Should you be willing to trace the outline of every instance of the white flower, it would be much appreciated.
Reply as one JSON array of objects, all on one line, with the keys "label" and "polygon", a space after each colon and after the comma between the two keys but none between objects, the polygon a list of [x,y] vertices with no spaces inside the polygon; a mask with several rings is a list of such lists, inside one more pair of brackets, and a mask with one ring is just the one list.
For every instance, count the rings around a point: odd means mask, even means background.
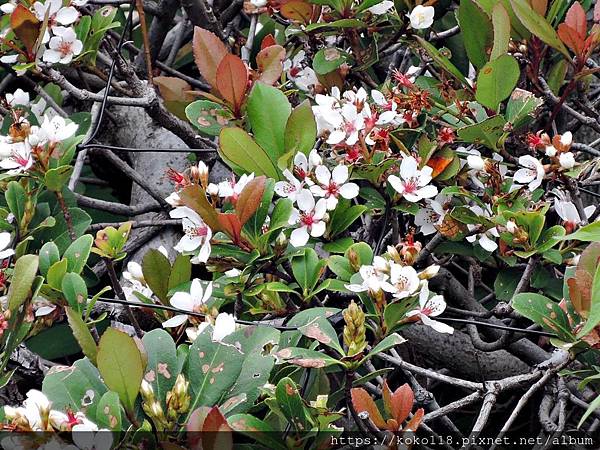
[{"label": "white flower", "polygon": [[78,19],[79,14],[75,7],[62,7],[63,3],[62,0],[47,0],[43,3],[36,1],[33,5],[34,12],[39,21],[43,22],[48,14],[48,22],[50,27],[54,30],[57,24],[64,25],[69,25],[74,23]]},{"label": "white flower", "polygon": [[437,188],[429,184],[432,179],[431,175],[433,170],[430,166],[425,166],[422,170],[418,170],[418,163],[414,157],[408,156],[403,159],[400,168],[400,177],[393,175],[388,176],[388,181],[394,189],[404,197],[408,202],[417,202],[424,198],[429,198],[434,197],[437,193]]},{"label": "white flower", "polygon": [[198,255],[199,262],[206,262],[210,256],[211,250],[210,241],[212,237],[212,232],[199,215],[189,207],[183,206],[176,208],[170,212],[170,217],[175,218],[181,218],[184,235],[174,249],[180,253],[189,252],[193,252],[200,248]]},{"label": "white flower", "polygon": [[0,11],[5,14],[12,14],[12,13],[15,9],[17,5],[16,0],[12,0],[8,2],[1,5],[0,6]]},{"label": "white flower", "polygon": [[451,326],[430,318],[438,316],[446,309],[446,303],[442,295],[435,295],[429,299],[429,291],[427,281],[424,281],[419,296],[419,308],[406,313],[406,317],[419,317],[423,324],[429,326],[438,332],[452,334],[454,330]]},{"label": "white flower", "polygon": [[0,232],[0,260],[6,259],[14,254],[14,250],[10,246],[11,240],[12,240],[10,232]]},{"label": "white flower", "polygon": [[286,60],[283,65],[283,69],[287,74],[290,80],[294,82],[299,89],[306,92],[310,91],[310,88],[318,83],[318,79],[313,69],[309,67],[304,67],[305,53],[302,49],[294,56],[292,60]]},{"label": "white flower", "polygon": [[83,48],[82,41],[78,40],[75,32],[72,28],[60,27],[56,27],[53,29],[54,35],[49,42],[49,48],[45,50],[42,57],[43,61],[53,63],[68,64],[72,61],[73,57],[80,54]]},{"label": "white flower", "polygon": [[13,64],[17,62],[18,60],[19,54],[8,54],[0,57],[0,62],[4,63],[5,64]]},{"label": "white flower", "polygon": [[57,115],[51,118],[51,119],[46,115],[39,131],[39,140],[47,140],[51,143],[57,143],[65,140],[73,136],[77,132],[78,126],[75,122],[66,123],[65,119]]},{"label": "white flower", "polygon": [[446,212],[443,205],[450,200],[450,197],[444,194],[438,194],[435,199],[427,201],[427,206],[423,208],[420,208],[415,217],[414,221],[416,225],[420,227],[420,232],[424,235],[429,235],[434,233],[437,231],[436,226],[441,224],[443,222]]},{"label": "white flower", "polygon": [[231,334],[235,331],[236,325],[235,317],[231,314],[225,313],[219,313],[216,319],[212,336],[213,341],[221,342],[225,337]]},{"label": "white flower", "polygon": [[472,154],[472,155],[467,156],[467,163],[469,167],[470,168],[477,171],[481,171],[484,170],[485,166],[485,162],[481,156]]},{"label": "white flower", "polygon": [[165,199],[166,202],[173,207],[177,207],[182,205],[180,197],[178,193],[177,192],[173,192],[167,197]]},{"label": "white flower", "polygon": [[508,220],[506,224],[506,228],[509,233],[514,234],[518,229],[518,227],[516,223],[512,220]]},{"label": "white flower", "polygon": [[344,285],[347,289],[353,292],[363,292],[367,291],[373,294],[380,292],[388,278],[389,264],[385,259],[380,256],[375,256],[373,263],[373,265],[364,265],[359,268],[359,273],[363,281],[361,284],[350,284]]},{"label": "white flower", "polygon": [[299,247],[305,245],[308,241],[310,236],[319,237],[323,235],[327,226],[323,220],[327,209],[326,199],[320,199],[316,204],[313,195],[307,190],[302,190],[297,198],[298,209],[294,208],[290,216],[289,221],[289,225],[299,225],[299,227],[293,230],[290,237],[290,243],[295,247]]},{"label": "white flower", "polygon": [[51,404],[47,397],[40,391],[32,389],[27,392],[26,398],[23,403],[24,409],[24,413],[32,430],[42,430],[44,425],[43,421],[47,420],[51,408]]},{"label": "white flower", "polygon": [[533,191],[540,186],[545,175],[545,171],[543,166],[539,160],[530,155],[525,155],[520,157],[518,161],[520,165],[525,167],[516,171],[514,175],[514,179],[517,183],[524,184],[528,184],[528,190]]},{"label": "white flower", "polygon": [[430,6],[417,5],[411,12],[409,16],[411,27],[414,29],[425,29],[430,28],[433,23],[435,12],[434,8]]},{"label": "white flower", "polygon": [[343,120],[337,129],[333,130],[327,140],[327,143],[334,145],[344,141],[348,145],[354,145],[358,141],[359,133],[365,126],[364,116],[358,112],[356,105],[347,103],[341,107],[341,115]]},{"label": "white flower", "polygon": [[31,111],[36,117],[38,120],[38,122],[42,122],[43,115],[45,110],[46,110],[47,104],[46,100],[44,98],[40,97],[36,101],[32,103],[30,107]]},{"label": "white flower", "polygon": [[6,93],[6,100],[9,106],[13,107],[20,105],[24,106],[28,106],[30,101],[29,93],[26,92],[19,88],[13,93]]},{"label": "white flower", "polygon": [[311,187],[311,191],[315,196],[327,199],[327,210],[333,210],[337,206],[339,195],[346,199],[351,199],[356,197],[359,192],[359,185],[347,181],[349,177],[348,166],[341,164],[334,168],[331,173],[328,168],[323,165],[318,166],[315,171],[316,178],[320,185],[315,185]]},{"label": "white flower", "polygon": [[[212,282],[208,283],[205,290],[203,288],[199,279],[195,279],[191,282],[190,292],[176,292],[170,300],[171,305],[181,310],[192,312],[199,312],[199,308],[206,303],[212,294]],[[166,328],[171,327],[176,327],[186,322],[189,317],[185,314],[179,314],[164,322],[163,322],[162,326]]]},{"label": "white flower", "polygon": [[[8,156],[0,160],[0,168],[10,170],[6,173],[13,174],[17,174],[27,170],[33,165],[33,159],[30,147],[27,142],[18,142],[13,144],[4,144],[0,143],[0,147],[7,145],[6,149],[10,152]],[[5,153],[4,148],[2,153]]]},{"label": "white flower", "polygon": [[[476,235],[467,236],[466,239],[468,242],[473,243],[477,241],[480,246],[485,250],[489,252],[494,252],[498,247],[496,240],[500,236],[495,226],[485,231]],[[479,205],[475,205],[470,207],[471,211],[480,216],[489,217],[489,213],[483,210]],[[476,229],[479,225],[469,224],[468,223],[467,227],[469,231]]]},{"label": "white flower", "polygon": [[35,312],[35,317],[42,317],[51,313],[56,310],[56,306],[43,297],[39,296],[33,300],[33,305]]},{"label": "white flower", "polygon": [[416,292],[420,284],[420,280],[416,271],[413,266],[403,266],[399,264],[393,263],[390,268],[390,275],[389,282],[383,283],[383,290],[392,294],[395,298],[400,299],[408,297]]},{"label": "white flower", "polygon": [[553,157],[556,156],[557,151],[555,147],[552,145],[547,145],[545,148],[545,155],[549,157]]},{"label": "white flower", "polygon": [[129,261],[127,264],[127,270],[123,272],[123,278],[126,280],[134,280],[142,282],[145,282],[143,273],[142,268],[140,264],[134,261]]},{"label": "white flower", "polygon": [[576,162],[574,156],[572,152],[568,152],[564,153],[561,153],[559,157],[559,162],[562,168],[567,169],[567,170],[572,169],[575,165]]},{"label": "white flower", "polygon": [[333,130],[341,126],[344,120],[340,110],[340,90],[336,87],[331,88],[331,96],[320,94],[316,94],[315,99],[316,105],[312,107],[317,125],[319,135],[323,134],[323,132]]},{"label": "white flower", "polygon": [[[581,224],[581,218],[579,213],[575,205],[571,201],[561,200],[557,198],[554,202],[554,207],[556,212],[563,221],[569,224],[576,225]],[[587,219],[595,212],[596,206],[591,205],[583,209]]]},{"label": "white flower", "polygon": [[218,184],[219,190],[219,196],[224,198],[233,203],[235,203],[239,195],[247,184],[254,179],[254,173],[248,174],[250,175],[245,174],[240,177],[236,182],[234,178],[230,180],[223,181]]},{"label": "white flower", "polygon": [[250,2],[254,7],[259,8],[263,7],[267,5],[267,0],[250,0]]},{"label": "white flower", "polygon": [[380,15],[384,14],[392,8],[394,7],[394,2],[390,0],[385,0],[367,9],[370,12],[375,15]]},{"label": "white flower", "polygon": [[573,140],[573,136],[571,131],[568,131],[561,135],[560,141],[563,146],[567,147],[571,145]]},{"label": "white flower", "polygon": [[275,183],[274,191],[278,196],[289,198],[293,202],[295,202],[298,195],[303,189],[303,183],[299,181],[294,176],[289,169],[284,169],[283,174],[287,181],[279,181]]}]

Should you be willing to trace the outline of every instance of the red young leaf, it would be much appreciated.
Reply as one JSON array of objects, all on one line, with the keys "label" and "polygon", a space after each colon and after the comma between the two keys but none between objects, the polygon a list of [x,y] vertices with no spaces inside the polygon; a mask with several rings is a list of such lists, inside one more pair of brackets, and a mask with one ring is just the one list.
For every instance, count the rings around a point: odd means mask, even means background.
[{"label": "red young leaf", "polygon": [[201,74],[212,87],[216,89],[217,81],[217,70],[219,65],[228,52],[227,48],[216,35],[209,31],[195,26],[192,46],[195,62]]},{"label": "red young leaf", "polygon": [[441,156],[433,156],[427,161],[427,165],[433,169],[432,173],[432,177],[434,178],[443,172],[447,167],[453,160],[453,157],[448,158]]},{"label": "red young leaf", "polygon": [[202,449],[202,435],[199,433],[202,431],[205,420],[207,416],[210,411],[210,408],[206,406],[202,406],[192,412],[189,417],[186,427],[189,448],[193,450],[198,450]]},{"label": "red young leaf", "polygon": [[225,100],[230,103],[233,108],[236,115],[239,113],[242,105],[247,88],[249,76],[248,69],[242,60],[237,56],[231,54],[227,54],[220,63],[217,69],[217,77],[216,86],[218,91]]},{"label": "red young leaf", "polygon": [[587,32],[587,23],[586,14],[581,5],[577,0],[568,10],[565,19],[565,23],[578,33],[581,38],[585,39]]},{"label": "red young leaf", "polygon": [[241,240],[241,230],[242,226],[238,217],[236,214],[228,213],[218,213],[218,220],[222,231],[229,235],[229,236],[235,244],[239,244]]},{"label": "red young leaf", "polygon": [[[392,394],[390,389],[387,383],[387,380],[384,379],[384,381],[382,391],[382,398],[384,406],[385,411],[389,416],[393,415],[392,412],[392,397],[391,399]],[[389,425],[389,420],[388,423]]]},{"label": "red young leaf", "polygon": [[235,210],[242,227],[252,216],[256,211],[261,203],[265,188],[266,178],[265,176],[260,176],[255,178],[249,182],[247,184],[241,192],[236,203]]},{"label": "red young leaf", "polygon": [[230,428],[226,419],[220,411],[218,406],[214,406],[209,411],[204,421],[202,431],[202,450],[229,450],[233,448],[232,435],[232,429]]},{"label": "red young leaf", "polygon": [[37,18],[29,9],[19,3],[10,16],[10,25],[17,38],[22,42],[30,56],[31,57],[35,57],[32,54],[41,31],[42,22],[40,22]]},{"label": "red young leaf", "polygon": [[221,231],[221,225],[219,221],[217,212],[207,199],[204,191],[199,185],[190,185],[181,191],[179,195],[185,206],[186,206],[198,213],[203,220],[213,232]]},{"label": "red young leaf", "polygon": [[276,45],[277,45],[277,43],[273,35],[269,34],[265,36],[261,42],[261,50],[263,50],[271,46]]},{"label": "red young leaf", "polygon": [[376,426],[380,429],[386,429],[386,423],[381,415],[381,414],[374,401],[366,390],[362,388],[353,388],[351,391],[351,395],[352,403],[357,413],[366,412],[368,413],[369,417]]},{"label": "red young leaf", "polygon": [[260,74],[259,79],[266,84],[273,85],[280,77],[283,70],[283,61],[286,55],[285,49],[279,45],[272,45],[262,50],[257,54],[256,59]]},{"label": "red young leaf", "polygon": [[410,431],[414,432],[417,430],[421,423],[424,416],[424,412],[423,408],[419,408],[415,413],[411,420],[410,420],[404,428],[404,431]]},{"label": "red young leaf", "polygon": [[547,16],[546,15],[548,0],[532,0],[531,3],[532,8],[540,15],[543,17]]},{"label": "red young leaf", "polygon": [[407,418],[412,409],[414,401],[414,393],[408,384],[402,384],[391,396],[391,413],[395,420],[400,424]]},{"label": "red young leaf", "polygon": [[571,27],[565,23],[562,23],[558,26],[557,33],[562,42],[577,55],[581,55],[582,51],[583,51],[584,41],[576,31]]}]

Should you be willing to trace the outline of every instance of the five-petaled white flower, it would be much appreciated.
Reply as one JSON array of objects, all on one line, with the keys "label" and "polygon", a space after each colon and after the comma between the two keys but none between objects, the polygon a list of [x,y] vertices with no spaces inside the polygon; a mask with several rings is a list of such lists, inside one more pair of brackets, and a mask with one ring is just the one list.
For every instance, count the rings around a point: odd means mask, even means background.
[{"label": "five-petaled white flower", "polygon": [[403,159],[400,168],[400,177],[393,175],[388,176],[388,181],[394,189],[404,197],[408,202],[419,202],[421,199],[434,197],[438,192],[436,187],[429,184],[432,179],[431,175],[433,170],[431,167],[427,166],[420,170],[418,168],[418,163],[414,157],[408,156]]},{"label": "five-petaled white flower", "polygon": [[310,189],[315,196],[325,198],[327,202],[327,210],[333,210],[337,205],[339,196],[348,199],[355,198],[359,192],[359,186],[351,182],[347,182],[349,177],[348,166],[340,164],[330,172],[326,166],[322,165],[318,166],[315,170],[316,178],[319,184],[313,185]]},{"label": "five-petaled white flower", "polygon": [[45,19],[46,15],[48,16],[48,26],[53,29],[51,30],[56,34],[55,30],[58,25],[71,25],[78,19],[79,15],[77,9],[71,6],[67,7],[63,7],[63,0],[47,0],[43,3],[36,1],[33,5],[34,14],[42,23]]},{"label": "five-petaled white flower", "polygon": [[[219,313],[215,320],[211,338],[213,342],[221,342],[224,338],[236,331],[236,319],[232,314],[226,313]],[[209,322],[204,322],[195,329],[191,327],[185,330],[189,339],[193,341],[210,325]]]},{"label": "five-petaled white flower", "polygon": [[[191,284],[190,292],[176,292],[170,300],[171,305],[181,310],[192,312],[199,312],[199,308],[209,300],[212,294],[212,282],[208,283],[205,290],[203,287],[199,279],[194,279]],[[189,315],[183,314],[178,314],[164,322],[163,322],[162,326],[166,328],[179,326],[187,321]]]},{"label": "five-petaled white flower", "polygon": [[[475,235],[467,236],[466,240],[471,243],[477,242],[483,249],[489,252],[494,252],[498,248],[498,244],[496,243],[496,239],[499,238],[499,234],[495,226]],[[470,206],[471,211],[480,216],[489,217],[489,213],[477,205]],[[467,226],[469,231],[475,230],[479,225],[469,224]]]},{"label": "five-petaled white flower", "polygon": [[525,167],[516,171],[514,175],[514,179],[517,183],[524,184],[528,184],[528,190],[533,191],[540,186],[545,175],[545,169],[539,160],[530,155],[520,156],[518,161],[520,165]]},{"label": "five-petaled white flower", "polygon": [[362,280],[362,284],[346,284],[345,287],[349,290],[356,293],[367,291],[372,294],[375,294],[383,290],[383,286],[389,277],[387,273],[389,270],[389,265],[388,261],[380,256],[374,256],[373,265],[362,265],[359,269],[359,273]]},{"label": "five-petaled white flower", "polygon": [[451,326],[430,318],[438,316],[446,309],[446,303],[442,295],[435,295],[429,299],[429,291],[427,281],[424,281],[419,294],[419,307],[416,309],[406,313],[406,317],[419,317],[423,324],[429,326],[438,332],[443,333],[452,334],[454,330]]},{"label": "five-petaled white flower", "polygon": [[434,7],[430,6],[417,5],[411,12],[409,16],[411,27],[414,29],[426,29],[430,27],[433,23],[434,19],[435,11]]},{"label": "five-petaled white flower", "polygon": [[450,196],[443,194],[439,194],[432,200],[428,200],[425,208],[420,208],[415,217],[414,222],[420,229],[419,231],[424,235],[429,235],[436,232],[436,225],[440,225],[443,221],[446,213],[444,206],[450,199]]},{"label": "five-petaled white flower", "polygon": [[176,208],[169,213],[172,218],[181,218],[183,229],[185,234],[174,248],[177,251],[181,253],[188,252],[193,252],[200,247],[197,257],[198,262],[206,262],[210,256],[211,250],[210,241],[212,237],[212,230],[208,227],[197,213],[188,207],[183,206]]},{"label": "five-petaled white flower", "polygon": [[30,102],[30,98],[28,93],[19,88],[13,93],[6,93],[6,101],[10,107],[15,107],[20,105],[23,106],[28,106]]},{"label": "five-petaled white flower", "polygon": [[244,188],[248,183],[254,179],[254,173],[249,174],[244,174],[236,181],[233,177],[229,180],[223,181],[218,184],[218,195],[224,198],[228,201],[232,203],[236,202],[240,194]]},{"label": "five-petaled white flower", "polygon": [[57,115],[51,118],[45,116],[39,130],[38,137],[39,141],[47,140],[52,144],[61,142],[71,137],[76,133],[78,126],[76,123],[72,122],[67,123],[64,118]]},{"label": "five-petaled white flower", "polygon": [[73,59],[73,57],[79,55],[83,48],[82,41],[78,40],[75,32],[73,28],[61,27],[55,27],[53,30],[54,34],[49,43],[49,48],[44,51],[42,59],[46,62],[54,63],[69,64]]},{"label": "five-petaled white flower", "polygon": [[394,298],[401,299],[413,295],[418,289],[420,281],[416,270],[411,266],[404,266],[393,262],[390,267],[390,273],[389,282],[383,283],[383,290],[392,294]]},{"label": "five-petaled white flower", "polygon": [[8,169],[8,174],[17,174],[27,170],[32,166],[34,161],[32,155],[31,148],[27,142],[23,141],[24,142],[18,142],[11,144],[6,144],[0,143],[0,147],[4,147],[2,151],[3,158],[0,162],[0,169]]},{"label": "five-petaled white flower", "polygon": [[[575,205],[570,201],[562,200],[557,198],[554,202],[554,207],[556,212],[563,221],[572,228],[580,224],[582,220],[578,211]],[[590,217],[596,210],[596,205],[591,205],[584,208],[584,212],[586,216],[586,219]]]},{"label": "five-petaled white flower", "polygon": [[296,201],[297,197],[303,188],[303,182],[299,181],[292,173],[289,169],[284,169],[283,174],[287,181],[279,181],[275,183],[274,191],[278,196],[289,198],[292,202]]},{"label": "five-petaled white flower", "polygon": [[324,234],[326,227],[325,221],[323,220],[327,209],[327,204],[325,199],[319,199],[317,203],[309,190],[302,190],[297,197],[297,201],[298,209],[294,209],[291,214],[289,220],[289,225],[298,225],[298,227],[292,231],[290,238],[290,243],[295,247],[299,247],[305,245],[308,241],[310,236],[315,237],[319,237]]}]

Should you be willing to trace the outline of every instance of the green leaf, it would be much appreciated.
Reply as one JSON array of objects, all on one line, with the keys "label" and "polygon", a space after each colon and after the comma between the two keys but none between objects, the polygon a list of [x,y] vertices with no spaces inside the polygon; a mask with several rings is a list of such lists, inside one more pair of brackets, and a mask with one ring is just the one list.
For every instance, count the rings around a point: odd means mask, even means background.
[{"label": "green leaf", "polygon": [[535,97],[531,92],[520,89],[515,89],[511,95],[506,108],[505,117],[507,122],[511,123],[514,129],[520,128],[526,125],[534,119],[534,114],[538,107],[543,103],[542,99]]},{"label": "green leaf", "polygon": [[168,289],[170,290],[186,282],[190,281],[191,277],[191,272],[192,268],[191,263],[191,257],[181,254],[179,254],[176,258],[171,269],[171,272],[168,278]]},{"label": "green leaf", "polygon": [[317,135],[317,127],[313,112],[309,101],[305,100],[293,109],[287,121],[284,139],[286,152],[290,152],[294,153],[301,152],[308,155],[314,146]]},{"label": "green leaf", "polygon": [[593,223],[583,226],[573,233],[559,238],[559,240],[576,240],[584,242],[595,242],[600,241],[600,222],[593,222]]},{"label": "green leaf", "polygon": [[65,309],[69,325],[73,332],[73,334],[83,352],[90,360],[94,364],[96,364],[97,351],[97,347],[95,342],[89,329],[81,317],[80,312],[69,307]]},{"label": "green leaf", "polygon": [[497,148],[498,141],[504,132],[504,127],[506,123],[505,119],[499,115],[495,115],[479,123],[460,128],[457,132],[458,136],[465,142],[470,143],[482,144],[494,150]]},{"label": "green leaf", "polygon": [[[72,242],[64,215],[65,214],[59,213],[56,217],[56,223],[54,227],[48,228],[44,228],[40,233],[39,238],[41,242],[46,242],[53,241],[61,252],[64,252],[70,246]],[[79,208],[68,208],[76,237],[82,236],[87,230],[92,221],[91,217],[86,212]]]},{"label": "green leaf", "polygon": [[313,425],[310,415],[305,406],[296,384],[290,378],[286,377],[281,379],[277,385],[275,392],[275,396],[278,406],[294,429],[299,432],[312,429]]},{"label": "green leaf", "polygon": [[359,242],[354,244],[347,249],[344,255],[350,262],[352,267],[358,272],[360,266],[365,265],[369,265],[372,263],[374,256],[373,251],[367,243],[363,242]]},{"label": "green leaf", "polygon": [[324,250],[330,253],[344,253],[350,246],[354,244],[353,238],[349,237],[343,237],[335,241],[324,244],[323,247]]},{"label": "green leaf", "polygon": [[298,331],[305,336],[315,340],[337,351],[343,357],[345,353],[340,344],[335,330],[325,316],[321,315],[314,318],[310,322],[298,327]]},{"label": "green leaf", "polygon": [[[331,28],[335,29],[344,28],[349,28],[360,29],[365,27],[366,25],[364,22],[356,19],[341,19],[336,21],[331,22],[327,22],[315,23],[307,25],[305,29],[308,32],[317,30],[321,30],[325,28]],[[313,3],[317,3],[314,0]]]},{"label": "green leaf", "polygon": [[44,182],[47,188],[52,191],[56,192],[60,192],[69,180],[70,177],[73,171],[73,166],[62,166],[56,168],[50,169],[46,172],[44,178]]},{"label": "green leaf", "polygon": [[335,70],[347,61],[347,54],[344,52],[334,47],[325,47],[318,51],[313,58],[313,68],[317,74],[324,75],[334,71]]},{"label": "green leaf", "polygon": [[277,359],[277,364],[287,363],[306,368],[322,368],[337,365],[345,365],[341,362],[323,353],[308,349],[296,347],[288,347],[278,351],[275,355]]},{"label": "green leaf", "polygon": [[595,411],[600,408],[600,395],[598,395],[590,404],[586,411],[585,412],[582,416],[576,428],[580,428],[590,415]]},{"label": "green leaf", "polygon": [[493,29],[493,45],[490,57],[490,62],[507,53],[510,39],[511,27],[510,16],[501,2],[499,2],[494,5],[491,16]]},{"label": "green leaf", "polygon": [[513,296],[517,286],[522,276],[523,272],[521,269],[513,268],[508,268],[500,271],[498,274],[494,283],[494,291],[498,300],[509,301]]},{"label": "green leaf", "polygon": [[269,86],[261,82],[256,82],[249,95],[247,103],[247,112],[256,143],[267,152],[272,162],[276,165],[278,160],[285,152],[285,135],[286,125],[291,112],[291,106],[285,94],[275,87]]},{"label": "green leaf", "polygon": [[236,127],[227,127],[221,131],[219,140],[220,144],[219,153],[225,160],[232,163],[236,166],[241,168],[248,173],[254,172],[256,176],[263,175],[276,180],[280,179],[279,172],[276,165],[265,150],[256,143],[243,129]]},{"label": "green leaf", "polygon": [[570,56],[566,48],[551,25],[547,22],[545,18],[539,15],[530,5],[526,0],[510,0],[514,13],[526,28],[534,35],[550,46],[562,53],[570,61]]},{"label": "green leaf", "polygon": [[14,181],[10,181],[7,186],[5,194],[5,199],[11,213],[15,216],[17,224],[20,224],[23,218],[25,210],[25,205],[27,197],[24,189],[18,182]]},{"label": "green leaf", "polygon": [[63,258],[58,262],[54,264],[49,268],[46,279],[47,283],[53,288],[60,291],[62,288],[62,280],[65,275],[67,271],[67,260]]},{"label": "green leaf", "polygon": [[198,100],[189,104],[185,109],[185,113],[190,123],[200,130],[201,132],[210,136],[218,136],[222,129],[230,124],[233,117],[231,112],[218,103],[207,100]]},{"label": "green leaf", "polygon": [[275,436],[275,430],[268,423],[261,420],[250,414],[237,414],[228,418],[229,426],[235,431],[247,435],[250,439],[255,440],[260,443],[266,448],[274,450],[285,450],[288,448],[273,436]]},{"label": "green leaf", "polygon": [[145,334],[141,340],[147,353],[148,361],[145,370],[144,378],[152,387],[157,399],[161,402],[162,407],[166,409],[166,393],[172,389],[179,374],[180,368],[177,357],[177,352],[175,344],[169,333],[162,329],[155,329]]},{"label": "green leaf", "polygon": [[38,268],[39,261],[37,255],[24,255],[17,260],[14,266],[12,280],[8,291],[7,298],[8,307],[11,312],[16,313],[16,311],[27,299],[31,293],[32,287]]},{"label": "green leaf", "polygon": [[329,229],[329,237],[333,238],[348,229],[362,214],[368,210],[368,207],[363,205],[356,205],[349,207],[345,207],[346,202],[339,202],[338,207],[331,213],[328,225]]},{"label": "green leaf", "polygon": [[171,266],[168,258],[157,249],[150,249],[144,256],[142,260],[142,270],[145,281],[155,295],[165,304],[168,300],[167,296],[169,289],[169,280],[171,272]]},{"label": "green leaf", "polygon": [[63,255],[64,258],[67,259],[67,270],[70,272],[81,273],[87,262],[90,253],[94,238],[88,234],[80,237],[73,242],[72,242]]},{"label": "green leaf", "polygon": [[443,55],[431,44],[424,39],[419,36],[415,36],[415,37],[419,43],[434,61],[443,69],[458,80],[464,86],[470,86],[466,79],[459,69],[451,63],[447,57]]},{"label": "green leaf", "polygon": [[363,359],[361,362],[361,364],[365,361],[374,356],[391,348],[404,343],[407,340],[396,333],[394,333],[389,335],[382,340],[375,346],[371,350]]},{"label": "green leaf", "polygon": [[333,255],[328,258],[328,266],[330,270],[338,276],[341,280],[349,281],[352,275],[355,273],[350,264],[347,258],[339,255]]},{"label": "green leaf", "polygon": [[293,257],[291,262],[293,275],[300,286],[303,290],[305,296],[314,289],[321,275],[322,269],[326,263],[326,260],[320,259],[315,250],[311,248],[306,248],[303,254]]},{"label": "green leaf", "polygon": [[192,395],[192,402],[190,406],[190,412],[201,406],[215,406],[224,393],[228,391],[235,383],[241,371],[244,360],[244,355],[241,350],[232,345],[212,341],[212,327],[209,326],[198,336],[190,348],[187,363],[187,377],[189,381]]},{"label": "green leaf", "polygon": [[71,367],[59,366],[53,366],[44,378],[42,385],[42,391],[52,403],[52,408],[59,411],[74,410],[81,410],[85,409],[86,416],[91,419],[96,417],[98,405],[103,395],[107,392],[107,388],[100,378],[100,374],[94,365],[87,358],[76,361]]},{"label": "green leaf", "polygon": [[144,371],[144,365],[140,351],[133,339],[124,332],[112,328],[108,328],[102,336],[99,343],[97,357],[97,362],[98,368],[107,387],[118,394],[122,404],[128,412],[133,413],[137,396],[139,392]]},{"label": "green leaf", "polygon": [[512,92],[515,87],[520,75],[520,68],[515,58],[509,55],[503,55],[486,64],[480,71],[477,80],[476,100],[490,109],[497,110],[500,102],[507,98]]},{"label": "green leaf", "polygon": [[119,401],[119,397],[117,393],[112,391],[107,391],[101,398],[98,404],[95,422],[101,429],[107,429],[119,432],[122,430],[122,426],[121,407]]},{"label": "green leaf", "polygon": [[469,59],[477,69],[484,66],[488,59],[488,49],[491,47],[493,39],[492,24],[488,15],[472,0],[460,0],[457,17],[463,37],[464,45]]},{"label": "green leaf", "polygon": [[54,242],[48,242],[42,246],[39,252],[39,264],[40,272],[43,276],[47,275],[48,270],[52,265],[60,260],[60,256],[58,248]]},{"label": "green leaf", "polygon": [[521,293],[514,296],[512,300],[512,307],[520,314],[540,325],[549,332],[557,334],[559,338],[572,343],[575,339],[571,331],[567,316],[557,303],[542,295],[533,293]]},{"label": "green leaf", "polygon": [[76,310],[80,314],[87,302],[88,294],[86,283],[80,275],[76,273],[66,273],[62,279],[61,286],[62,291],[70,307]]}]

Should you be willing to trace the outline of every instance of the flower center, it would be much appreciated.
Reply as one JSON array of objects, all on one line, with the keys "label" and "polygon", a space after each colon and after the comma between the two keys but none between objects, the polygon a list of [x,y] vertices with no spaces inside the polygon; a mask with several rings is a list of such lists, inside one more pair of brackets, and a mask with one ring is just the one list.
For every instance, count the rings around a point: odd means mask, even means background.
[{"label": "flower center", "polygon": [[338,197],[339,193],[339,187],[336,183],[332,182],[330,182],[326,189],[328,198],[329,196]]},{"label": "flower center", "polygon": [[314,217],[314,212],[309,212],[311,213],[305,213],[301,214],[300,218],[300,222],[305,226],[309,228],[311,228],[314,224],[316,221]]},{"label": "flower center", "polygon": [[206,226],[199,226],[197,227],[188,227],[185,229],[185,233],[191,237],[206,237],[208,232],[208,227]]},{"label": "flower center", "polygon": [[418,187],[418,178],[415,177],[411,177],[411,178],[405,181],[404,184],[404,189],[405,193],[415,193]]},{"label": "flower center", "polygon": [[60,45],[59,46],[58,50],[61,54],[62,56],[66,56],[70,54],[71,52],[72,47],[72,43],[68,42],[62,41]]}]

